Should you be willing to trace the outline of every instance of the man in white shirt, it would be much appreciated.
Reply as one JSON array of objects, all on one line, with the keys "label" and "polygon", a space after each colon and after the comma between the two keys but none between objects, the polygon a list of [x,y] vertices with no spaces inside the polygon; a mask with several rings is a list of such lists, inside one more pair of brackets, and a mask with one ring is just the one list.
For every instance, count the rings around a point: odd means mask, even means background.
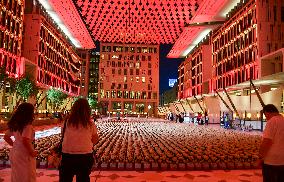
[{"label": "man in white shirt", "polygon": [[268,104],[263,107],[263,112],[267,120],[266,128],[263,133],[263,140],[261,146],[260,145],[259,158],[263,161],[263,165],[262,169],[263,173],[263,178],[264,182],[284,182],[284,118],[273,104]]}]

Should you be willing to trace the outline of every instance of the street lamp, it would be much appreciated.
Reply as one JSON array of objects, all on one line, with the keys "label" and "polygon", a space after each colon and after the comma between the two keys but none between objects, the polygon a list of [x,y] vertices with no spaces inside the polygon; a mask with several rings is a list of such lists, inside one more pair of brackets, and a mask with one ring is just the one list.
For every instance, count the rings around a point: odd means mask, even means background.
[{"label": "street lamp", "polygon": [[151,105],[148,105],[148,116],[150,116],[150,113]]}]

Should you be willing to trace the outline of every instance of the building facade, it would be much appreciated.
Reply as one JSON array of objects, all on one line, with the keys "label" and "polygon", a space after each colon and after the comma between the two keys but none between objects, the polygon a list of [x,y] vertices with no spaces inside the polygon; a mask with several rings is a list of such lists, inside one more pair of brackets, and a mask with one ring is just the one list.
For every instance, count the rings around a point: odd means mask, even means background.
[{"label": "building facade", "polygon": [[[82,60],[78,55],[75,48],[72,45],[65,34],[60,31],[53,21],[37,1],[26,1],[25,6],[25,13],[24,30],[22,56],[22,60],[25,65],[25,74],[33,77],[40,89],[37,99],[42,101],[38,107],[38,112],[44,112],[47,110],[53,110],[51,105],[47,104],[46,91],[51,88],[59,89],[70,96],[79,96],[81,93],[81,70]],[[64,104],[65,109],[69,109],[71,106],[71,97],[66,100]],[[34,100],[29,102],[35,102]]]},{"label": "building facade", "polygon": [[26,46],[23,46],[23,57],[29,64],[34,66],[34,75],[37,81],[37,84],[43,88],[48,88],[52,87],[60,89],[71,95],[80,95],[80,86],[81,82],[80,78],[81,70],[81,62],[80,58],[76,53],[74,49],[67,39],[56,27],[44,12],[38,4],[34,4],[27,1],[26,3],[27,9],[25,13],[25,33],[23,43]]},{"label": "building facade", "polygon": [[22,44],[23,27],[24,17],[24,0],[17,1],[19,0],[11,0],[9,1],[1,1],[0,4],[0,61],[1,67],[5,67],[5,68],[9,75],[13,77],[17,77],[23,73],[23,68],[21,60]]},{"label": "building facade", "polygon": [[[11,0],[9,1],[0,1],[0,60],[1,74],[4,74],[10,77],[16,78],[24,73],[24,64],[21,59],[23,35],[24,10],[24,0]],[[8,87],[6,81],[2,80],[1,81],[0,104],[1,112],[9,112],[13,106],[16,102],[16,97],[11,95],[12,94],[7,94],[9,88]]]},{"label": "building facade", "polygon": [[[179,75],[178,84],[179,82],[178,99],[191,99],[191,107],[198,112],[203,106],[203,112],[209,108],[209,114],[213,120],[218,121],[221,116],[223,111],[228,112],[234,111],[233,106],[238,110],[241,118],[247,118],[246,113],[251,112],[250,116],[255,118],[260,117],[258,113],[261,109],[261,106],[250,84],[250,79],[254,82],[266,103],[271,103],[271,97],[277,96],[279,100],[276,105],[280,108],[281,98],[284,99],[278,94],[283,95],[282,80],[274,84],[271,82],[264,82],[266,78],[268,65],[279,74],[283,73],[283,63],[273,63],[263,62],[261,58],[284,47],[284,2],[280,0],[270,0],[266,1],[262,0],[248,0],[242,7],[238,7],[229,14],[227,20],[215,31],[210,34],[209,41],[209,45],[203,44],[193,50],[179,67],[178,71]],[[222,99],[217,97],[215,92],[223,92],[225,88],[228,91],[230,99],[223,94],[221,94]],[[229,103],[230,109],[223,103],[222,98],[225,102]]]},{"label": "building facade", "polygon": [[100,48],[100,53],[99,76],[100,74],[98,100],[104,109],[102,110],[112,113],[120,112],[124,114],[145,115],[157,115],[157,110],[159,99],[159,46],[157,45],[124,44],[110,43],[101,43]]}]

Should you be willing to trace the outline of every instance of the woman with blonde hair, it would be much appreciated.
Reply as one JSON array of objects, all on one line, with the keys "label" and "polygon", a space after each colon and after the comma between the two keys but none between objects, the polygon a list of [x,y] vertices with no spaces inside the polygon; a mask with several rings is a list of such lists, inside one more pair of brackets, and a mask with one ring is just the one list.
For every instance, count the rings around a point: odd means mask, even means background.
[{"label": "woman with blonde hair", "polygon": [[[12,148],[10,151],[9,157],[11,162],[11,182],[32,182],[36,181],[36,161],[35,157],[37,156],[37,152],[34,150],[34,146],[32,144],[34,137],[35,132],[32,126],[32,123],[34,119],[34,106],[29,103],[21,103],[13,114],[8,124],[8,131],[4,134],[4,139]],[[14,135],[15,141],[11,140]]]},{"label": "woman with blonde hair", "polygon": [[76,182],[89,182],[90,178],[89,176],[91,172],[92,166],[94,161],[93,156],[93,145],[97,142],[99,138],[97,133],[97,129],[95,125],[91,120],[91,109],[86,99],[80,98],[73,105],[70,112],[69,116],[66,120],[66,126],[63,138],[62,147],[62,158],[61,165],[59,171],[59,182],[72,182],[74,175],[76,175]]}]

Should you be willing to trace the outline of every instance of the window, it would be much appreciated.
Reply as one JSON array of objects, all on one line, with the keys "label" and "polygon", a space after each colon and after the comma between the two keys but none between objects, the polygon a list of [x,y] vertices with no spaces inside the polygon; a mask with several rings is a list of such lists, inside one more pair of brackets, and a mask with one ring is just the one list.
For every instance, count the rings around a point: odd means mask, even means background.
[{"label": "window", "polygon": [[116,91],[111,91],[111,98],[116,98]]},{"label": "window", "polygon": [[118,91],[117,96],[117,98],[122,98],[123,95],[121,94],[123,94],[122,91]]},{"label": "window", "polygon": [[131,91],[129,97],[130,99],[134,99],[134,96],[135,92],[133,91]]},{"label": "window", "polygon": [[145,83],[145,77],[141,77],[142,83]]},{"label": "window", "polygon": [[136,68],[140,69],[138,68],[140,68],[140,62],[138,62],[135,64]]},{"label": "window", "polygon": [[139,80],[139,77],[136,77],[136,81],[138,84]]},{"label": "window", "polygon": [[129,91],[124,91],[123,94],[123,98],[126,98],[127,99],[129,95],[128,92]]}]

